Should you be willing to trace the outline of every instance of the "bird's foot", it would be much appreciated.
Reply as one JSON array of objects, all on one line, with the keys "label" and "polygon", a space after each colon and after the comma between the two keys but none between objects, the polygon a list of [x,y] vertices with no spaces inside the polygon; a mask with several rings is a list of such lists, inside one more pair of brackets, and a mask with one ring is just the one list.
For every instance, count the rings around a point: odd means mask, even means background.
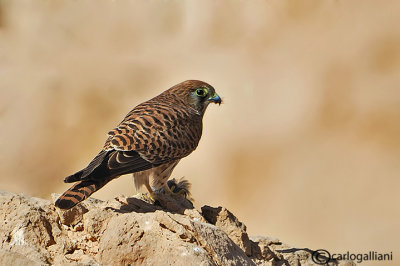
[{"label": "bird's foot", "polygon": [[154,192],[152,193],[137,193],[134,197],[142,200],[150,204],[154,204],[156,200],[156,196]]}]

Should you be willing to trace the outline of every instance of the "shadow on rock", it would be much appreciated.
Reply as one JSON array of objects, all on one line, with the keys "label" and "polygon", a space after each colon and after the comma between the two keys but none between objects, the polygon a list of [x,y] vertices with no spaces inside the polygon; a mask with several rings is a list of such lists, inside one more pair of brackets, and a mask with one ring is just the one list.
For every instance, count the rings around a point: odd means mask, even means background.
[{"label": "shadow on rock", "polygon": [[156,199],[153,204],[146,194],[142,194],[135,197],[128,197],[124,199],[119,198],[117,199],[122,205],[118,208],[108,207],[116,212],[123,213],[135,212],[138,213],[149,213],[154,212],[158,210],[163,210],[167,212],[173,213],[184,214],[185,210],[194,208],[193,203],[184,197],[177,195],[168,195],[161,193],[156,193]]}]

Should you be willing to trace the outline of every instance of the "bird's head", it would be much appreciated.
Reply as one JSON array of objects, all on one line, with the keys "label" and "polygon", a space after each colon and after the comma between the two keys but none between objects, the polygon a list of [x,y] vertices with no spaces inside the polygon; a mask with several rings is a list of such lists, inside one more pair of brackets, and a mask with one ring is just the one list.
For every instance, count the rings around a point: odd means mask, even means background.
[{"label": "bird's head", "polygon": [[221,104],[222,100],[215,90],[212,86],[202,81],[196,80],[187,80],[173,87],[174,91],[181,96],[186,104],[187,104],[199,114],[203,115],[209,103],[216,103]]}]

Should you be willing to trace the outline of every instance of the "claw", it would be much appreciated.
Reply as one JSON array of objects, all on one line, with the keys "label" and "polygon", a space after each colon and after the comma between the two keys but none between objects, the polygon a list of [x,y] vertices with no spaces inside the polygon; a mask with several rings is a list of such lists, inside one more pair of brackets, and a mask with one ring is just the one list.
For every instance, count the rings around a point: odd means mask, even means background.
[{"label": "claw", "polygon": [[151,201],[154,203],[156,201],[155,197],[156,198],[154,194],[155,193],[149,193],[151,194],[147,194],[147,196],[150,200]]},{"label": "claw", "polygon": [[150,193],[137,193],[134,197],[142,200],[148,203],[153,204],[154,204],[156,200],[155,199],[155,195]]}]

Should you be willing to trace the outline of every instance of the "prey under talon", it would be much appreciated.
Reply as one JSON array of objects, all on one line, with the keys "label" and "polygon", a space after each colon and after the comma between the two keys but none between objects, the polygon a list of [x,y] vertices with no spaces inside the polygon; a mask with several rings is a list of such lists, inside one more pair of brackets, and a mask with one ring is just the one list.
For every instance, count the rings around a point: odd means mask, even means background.
[{"label": "prey under talon", "polygon": [[176,194],[172,191],[177,187],[174,185],[170,188],[168,185],[168,183],[165,183],[163,186],[163,190],[164,194],[169,195]]},{"label": "prey under talon", "polygon": [[188,181],[183,178],[182,178],[178,181],[174,178],[170,180],[161,188],[157,191],[157,192],[165,194],[171,196],[176,196],[185,198],[189,200],[189,201],[193,201],[193,199],[191,196],[190,189],[191,185]]}]

